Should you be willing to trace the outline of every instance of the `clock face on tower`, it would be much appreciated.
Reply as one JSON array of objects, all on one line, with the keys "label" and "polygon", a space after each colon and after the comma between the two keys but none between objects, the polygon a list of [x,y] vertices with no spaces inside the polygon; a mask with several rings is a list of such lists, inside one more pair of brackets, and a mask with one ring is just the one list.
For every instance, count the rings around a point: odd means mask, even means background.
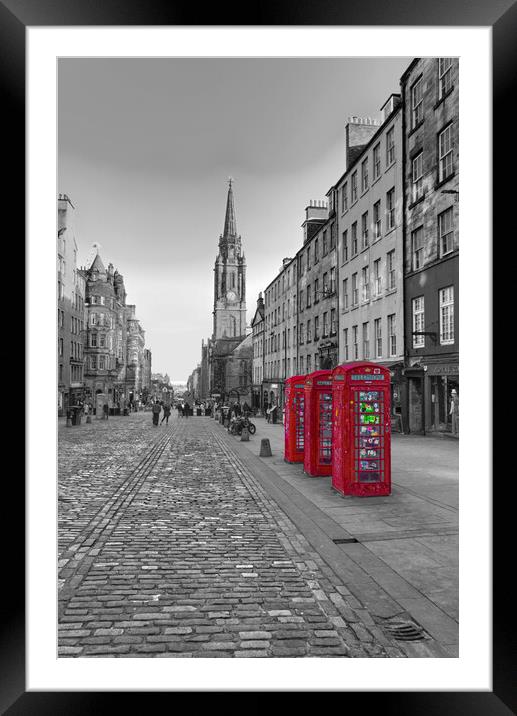
[{"label": "clock face on tower", "polygon": [[235,292],[230,290],[230,291],[227,292],[226,296],[229,301],[235,301],[237,297]]}]

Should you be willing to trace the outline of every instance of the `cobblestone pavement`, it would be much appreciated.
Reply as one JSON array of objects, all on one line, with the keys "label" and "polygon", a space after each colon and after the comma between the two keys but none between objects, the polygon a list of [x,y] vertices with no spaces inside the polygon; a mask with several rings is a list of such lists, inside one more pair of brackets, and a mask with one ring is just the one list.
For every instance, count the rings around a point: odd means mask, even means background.
[{"label": "cobblestone pavement", "polygon": [[385,636],[365,609],[358,607],[355,599],[241,462],[224,430],[210,418],[172,419],[168,426],[153,427],[148,412],[59,430],[59,656],[102,657],[405,657],[403,650]]}]

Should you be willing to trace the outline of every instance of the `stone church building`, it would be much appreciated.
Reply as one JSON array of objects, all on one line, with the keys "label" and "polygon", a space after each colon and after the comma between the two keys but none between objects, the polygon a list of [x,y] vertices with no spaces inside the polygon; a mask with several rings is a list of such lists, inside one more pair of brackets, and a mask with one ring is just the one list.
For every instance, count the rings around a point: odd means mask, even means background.
[{"label": "stone church building", "polygon": [[246,264],[241,237],[237,232],[236,220],[232,180],[230,180],[227,199],[224,230],[219,239],[219,248],[214,268],[213,330],[212,337],[202,345],[202,355],[198,399],[213,399],[232,403],[236,401],[251,403],[253,347],[251,331],[247,336],[246,315]]}]

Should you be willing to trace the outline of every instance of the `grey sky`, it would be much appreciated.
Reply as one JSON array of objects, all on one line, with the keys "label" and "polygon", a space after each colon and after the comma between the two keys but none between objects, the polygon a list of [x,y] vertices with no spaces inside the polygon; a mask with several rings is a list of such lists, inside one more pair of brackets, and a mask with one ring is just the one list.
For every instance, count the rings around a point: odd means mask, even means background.
[{"label": "grey sky", "polygon": [[173,380],[185,380],[199,361],[201,339],[211,335],[213,274],[218,238],[223,229],[228,176],[233,176],[237,223],[247,261],[247,294],[248,322],[253,317],[258,293],[273,279],[284,257],[293,256],[301,244],[304,209],[310,199],[321,199],[344,170],[344,126],[348,115],[380,117],[379,109],[391,93],[399,91],[399,79],[411,58],[339,59],[120,59],[67,59],[59,61],[58,92],[59,192],[68,194],[76,208],[75,222],[80,264],[87,263],[92,243],[99,242],[105,266],[110,260],[124,276],[129,304],[133,302],[146,333],[146,346],[152,350],[153,372],[168,372]]}]

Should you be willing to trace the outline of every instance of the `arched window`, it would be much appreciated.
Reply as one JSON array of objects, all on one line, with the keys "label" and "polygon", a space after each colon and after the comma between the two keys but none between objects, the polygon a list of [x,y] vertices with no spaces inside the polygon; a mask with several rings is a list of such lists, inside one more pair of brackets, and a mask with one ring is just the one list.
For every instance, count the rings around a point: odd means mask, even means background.
[{"label": "arched window", "polygon": [[230,316],[229,321],[229,333],[231,337],[235,337],[237,335],[236,330],[236,319],[234,316]]}]

